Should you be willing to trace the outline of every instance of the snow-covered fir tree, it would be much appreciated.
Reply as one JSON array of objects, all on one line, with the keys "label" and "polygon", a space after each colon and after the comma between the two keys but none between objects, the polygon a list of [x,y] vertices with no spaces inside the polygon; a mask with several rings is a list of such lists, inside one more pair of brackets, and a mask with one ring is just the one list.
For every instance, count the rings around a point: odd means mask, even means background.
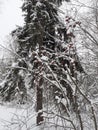
[{"label": "snow-covered fir tree", "polygon": [[67,114],[68,117],[70,117],[69,112],[71,110],[75,112],[79,112],[78,110],[77,95],[76,87],[77,81],[77,71],[83,72],[83,68],[82,68],[77,55],[74,43],[75,36],[74,35],[74,31],[75,27],[81,23],[75,21],[75,20],[68,16],[66,16],[64,25],[60,20],[58,14],[58,7],[62,2],[62,0],[25,0],[22,7],[22,11],[24,12],[24,20],[25,22],[23,27],[19,27],[12,32],[12,36],[17,38],[17,42],[18,46],[15,61],[15,63],[13,63],[9,72],[5,78],[5,80],[2,84],[0,91],[0,95],[2,96],[4,101],[9,101],[17,99],[19,103],[24,103],[28,100],[29,94],[31,90],[35,90],[36,94],[36,111],[38,112],[37,121],[38,126],[46,118],[42,116],[43,112],[43,108],[48,114],[50,108],[54,106],[57,111],[59,111],[59,114]]}]

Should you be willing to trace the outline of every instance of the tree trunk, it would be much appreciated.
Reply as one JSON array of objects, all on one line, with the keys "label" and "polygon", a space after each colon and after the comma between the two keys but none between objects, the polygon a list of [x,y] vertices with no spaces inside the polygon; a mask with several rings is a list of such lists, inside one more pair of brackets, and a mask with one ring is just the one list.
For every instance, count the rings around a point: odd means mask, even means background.
[{"label": "tree trunk", "polygon": [[43,114],[42,110],[43,106],[43,100],[42,102],[43,96],[43,91],[40,85],[38,86],[37,84],[37,108],[36,108],[38,113],[37,118],[37,123],[36,121],[37,125],[39,125],[43,122],[43,118],[42,114]]},{"label": "tree trunk", "polygon": [[[42,124],[43,120],[43,115],[42,117],[43,111],[42,113],[43,105],[43,88],[42,87],[43,83],[43,79],[44,78],[40,77],[37,84],[37,95],[36,93],[37,97],[37,109],[36,107],[37,111],[37,122],[36,120],[37,125],[38,125]],[[39,45],[39,53],[41,53],[41,48],[43,44],[43,29],[40,23],[38,23],[37,26],[38,29],[40,34],[38,39]],[[39,73],[41,73],[41,70],[42,66],[40,66],[39,69]]]}]

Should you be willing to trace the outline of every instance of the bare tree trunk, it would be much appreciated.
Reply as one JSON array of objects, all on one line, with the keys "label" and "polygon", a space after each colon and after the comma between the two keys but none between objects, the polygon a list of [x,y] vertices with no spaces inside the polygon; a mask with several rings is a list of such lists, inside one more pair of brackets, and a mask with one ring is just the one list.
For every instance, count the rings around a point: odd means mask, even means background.
[{"label": "bare tree trunk", "polygon": [[36,120],[37,125],[40,125],[43,121],[43,115],[42,117],[43,111],[42,113],[43,104],[42,106],[43,102],[42,100],[43,98],[43,91],[40,85],[41,84],[37,85],[37,108],[36,108],[38,113],[37,118],[37,122]]},{"label": "bare tree trunk", "polygon": [[[36,107],[37,111],[37,114],[38,112],[36,121],[37,125],[38,125],[42,124],[43,120],[44,120],[42,114],[44,113],[42,112],[43,106],[43,87],[42,89],[43,82],[44,82],[42,77],[39,77],[39,81],[37,78],[38,81],[37,86],[37,95],[36,93],[37,99],[37,109]],[[43,29],[39,21],[37,24],[38,29],[40,34],[38,39],[39,45],[39,54],[41,54],[41,48],[43,44]],[[40,74],[42,70],[41,71],[42,67],[40,64],[39,70],[39,74]]]}]

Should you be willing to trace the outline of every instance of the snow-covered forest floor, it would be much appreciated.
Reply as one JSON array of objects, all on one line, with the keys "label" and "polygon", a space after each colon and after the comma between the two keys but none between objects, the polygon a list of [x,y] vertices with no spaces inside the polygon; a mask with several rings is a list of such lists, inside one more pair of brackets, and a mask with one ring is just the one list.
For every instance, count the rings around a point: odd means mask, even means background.
[{"label": "snow-covered forest floor", "polygon": [[24,111],[26,110],[22,109],[18,108],[20,109],[16,108],[14,108],[10,106],[4,105],[0,105],[0,130],[4,130],[11,129],[11,127],[14,128],[12,126],[14,125],[13,122],[14,117],[16,117],[16,121],[14,122],[19,121],[19,116],[24,116]]},{"label": "snow-covered forest floor", "polygon": [[25,105],[24,106],[18,105],[14,107],[12,104],[12,106],[8,104],[3,104],[1,105],[0,106],[0,130],[51,130],[49,129],[54,130],[61,130],[65,129],[61,126],[60,125],[62,121],[57,118],[50,119],[46,120],[48,121],[48,124],[45,120],[45,124],[43,123],[42,125],[38,126],[36,124],[36,114],[33,106],[29,106],[29,107]]},{"label": "snow-covered forest floor", "polygon": [[[50,118],[45,121],[45,125],[44,122],[42,125],[38,126],[36,124],[36,114],[34,108],[35,107],[29,106],[29,107],[25,105],[25,106],[18,105],[14,107],[12,104],[12,106],[8,104],[4,105],[5,104],[0,105],[0,130],[51,130],[49,129],[54,130],[65,130],[65,128],[67,128],[67,130],[73,129],[71,125],[70,126],[70,122],[67,122],[67,127],[64,128],[65,127],[61,125],[63,120],[61,120],[57,117],[58,118],[53,117],[53,119],[49,117]],[[90,118],[89,119],[85,110],[82,114],[82,118],[85,120],[83,120],[84,124],[84,130],[93,130],[93,128],[91,124],[92,124],[92,122]],[[81,129],[78,126],[78,124],[79,122],[75,120],[75,116],[70,117],[73,118],[73,122],[74,122],[74,120],[77,125],[77,130],[78,128]],[[97,116],[97,112],[96,115],[97,119],[98,118]],[[88,108],[85,109],[89,109],[89,105]],[[98,107],[98,106],[96,107],[97,109]]]},{"label": "snow-covered forest floor", "polygon": [[1,106],[0,104],[0,130],[6,129],[7,125],[11,120],[11,118],[12,118],[14,113],[16,113],[16,109],[12,108],[8,108],[7,106]]},{"label": "snow-covered forest floor", "polygon": [[[35,113],[33,109],[29,107],[29,108],[26,106],[24,106],[18,105],[14,107],[12,104],[12,106],[8,104],[4,104],[0,105],[0,130],[28,130],[26,129],[30,130],[28,129],[38,130],[38,126],[36,129],[36,120],[35,116],[36,117]],[[29,119],[29,124],[28,122]]]}]

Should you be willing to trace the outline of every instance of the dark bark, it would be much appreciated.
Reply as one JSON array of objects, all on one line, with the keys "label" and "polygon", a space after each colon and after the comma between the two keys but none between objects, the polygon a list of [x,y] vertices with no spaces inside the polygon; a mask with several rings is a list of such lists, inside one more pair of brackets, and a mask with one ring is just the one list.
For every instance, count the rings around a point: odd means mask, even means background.
[{"label": "dark bark", "polygon": [[36,122],[38,126],[39,125],[43,122],[43,115],[42,117],[43,112],[42,111],[43,107],[42,103],[43,105],[43,91],[41,87],[42,86],[38,86],[37,84],[37,105],[36,109],[38,113],[36,121],[37,120]]}]

